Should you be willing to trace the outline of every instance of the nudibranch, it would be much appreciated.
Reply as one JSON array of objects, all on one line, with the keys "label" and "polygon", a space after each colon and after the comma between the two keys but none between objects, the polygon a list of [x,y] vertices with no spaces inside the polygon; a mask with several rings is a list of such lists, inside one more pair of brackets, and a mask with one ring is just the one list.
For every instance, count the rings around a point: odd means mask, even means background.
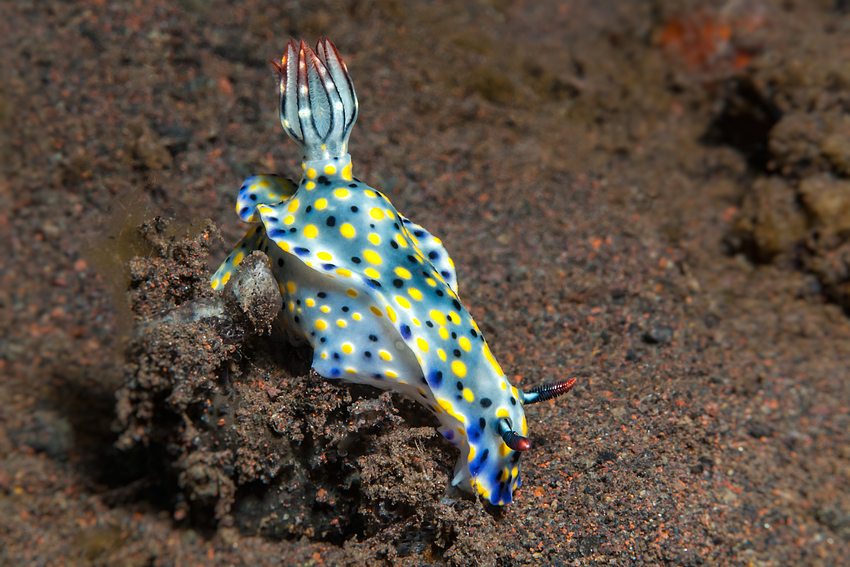
[{"label": "nudibranch", "polygon": [[511,385],[494,357],[480,329],[458,297],[454,263],[438,238],[399,213],[385,195],[354,178],[347,143],[359,109],[351,78],[334,44],[322,38],[315,49],[291,39],[281,62],[271,62],[280,81],[280,117],[284,130],[303,152],[302,179],[298,184],[276,175],[255,175],[246,180],[239,192],[235,210],[243,221],[255,224],[213,275],[212,288],[223,287],[245,257],[258,248],[267,254],[283,298],[282,323],[294,341],[305,341],[313,347],[313,367],[320,376],[395,390],[420,402],[440,419],[439,431],[461,451],[452,484],[478,493],[495,505],[508,504],[520,482],[520,454],[530,447],[523,407],[570,391],[576,379],[555,382],[524,392]]}]

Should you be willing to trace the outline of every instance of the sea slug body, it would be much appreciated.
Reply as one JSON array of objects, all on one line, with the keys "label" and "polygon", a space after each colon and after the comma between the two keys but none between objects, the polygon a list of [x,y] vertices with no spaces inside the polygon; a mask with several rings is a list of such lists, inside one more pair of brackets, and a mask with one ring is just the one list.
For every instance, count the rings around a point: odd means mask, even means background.
[{"label": "sea slug body", "polygon": [[520,482],[520,455],[530,447],[523,405],[565,394],[576,380],[564,380],[523,393],[509,383],[478,326],[459,299],[454,263],[439,239],[399,213],[385,195],[354,178],[347,148],[349,136],[359,108],[351,79],[333,43],[322,38],[314,51],[303,42],[290,41],[281,63],[272,62],[280,81],[280,116],[285,132],[298,144],[304,155],[299,185],[277,175],[256,175],[246,179],[237,198],[236,212],[245,222],[256,222],[212,277],[212,288],[223,287],[244,257],[258,249],[266,252],[283,298],[282,321],[293,339],[308,342],[313,348],[313,367],[319,375],[401,392],[423,404],[441,420],[440,432],[461,451],[452,483],[500,506],[509,503]]}]

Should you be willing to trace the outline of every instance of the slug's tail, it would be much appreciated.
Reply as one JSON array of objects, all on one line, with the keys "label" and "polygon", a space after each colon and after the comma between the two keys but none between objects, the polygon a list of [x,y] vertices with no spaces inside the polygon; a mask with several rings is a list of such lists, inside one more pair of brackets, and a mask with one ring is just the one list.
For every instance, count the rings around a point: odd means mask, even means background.
[{"label": "slug's tail", "polygon": [[357,116],[358,104],[352,81],[338,51],[328,39],[323,38],[318,41],[315,51],[302,40],[298,43],[290,39],[281,62],[271,61],[275,71],[280,80],[280,102],[279,109],[281,122],[288,136],[298,144],[304,155],[305,161],[341,158],[347,153],[348,138]]}]

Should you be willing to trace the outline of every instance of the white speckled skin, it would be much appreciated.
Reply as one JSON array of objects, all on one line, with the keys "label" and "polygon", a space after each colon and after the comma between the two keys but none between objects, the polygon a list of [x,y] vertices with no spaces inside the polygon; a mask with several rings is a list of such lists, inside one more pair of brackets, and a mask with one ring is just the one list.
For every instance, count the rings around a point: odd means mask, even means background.
[{"label": "white speckled skin", "polygon": [[[505,418],[512,429],[525,436],[528,429],[522,406],[523,395],[508,382],[471,315],[459,301],[454,264],[439,239],[399,214],[383,194],[352,178],[349,154],[328,155],[326,136],[345,136],[332,146],[345,149],[357,104],[349,80],[350,96],[328,95],[330,116],[312,132],[320,139],[310,139],[310,125],[301,124],[297,133],[290,126],[306,113],[293,114],[287,92],[308,83],[311,71],[324,80],[325,89],[332,88],[341,75],[330,78],[332,65],[348,74],[331,43],[323,39],[315,53],[302,42],[298,47],[291,41],[281,66],[281,117],[286,131],[304,149],[303,177],[298,186],[278,176],[251,176],[241,188],[236,210],[244,221],[259,221],[211,278],[214,289],[224,285],[243,258],[256,248],[264,251],[269,257],[284,300],[283,318],[290,333],[314,347],[313,367],[320,375],[399,391],[419,401],[441,420],[440,432],[462,451],[452,483],[468,490],[474,489],[495,505],[510,503],[513,490],[519,486],[519,453],[508,447],[499,432],[499,421]],[[344,102],[356,104],[354,111],[345,109]],[[300,67],[300,78],[291,74]],[[313,100],[310,112],[318,112]],[[334,127],[345,122],[348,129]]]}]

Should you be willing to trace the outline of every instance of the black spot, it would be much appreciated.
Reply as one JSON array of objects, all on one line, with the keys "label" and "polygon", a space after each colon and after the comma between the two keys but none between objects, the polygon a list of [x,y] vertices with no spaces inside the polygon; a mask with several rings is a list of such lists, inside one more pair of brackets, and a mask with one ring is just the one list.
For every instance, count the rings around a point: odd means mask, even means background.
[{"label": "black spot", "polygon": [[334,351],[333,355],[332,355],[335,360],[339,360],[340,358],[339,354],[335,352]]},{"label": "black spot", "polygon": [[452,315],[450,314],[448,314],[447,317],[448,321],[452,322],[453,323],[457,323],[454,320]]},{"label": "black spot", "polygon": [[264,248],[264,252],[267,253],[268,253],[268,248],[267,244]]},{"label": "black spot", "polygon": [[340,309],[344,312],[348,312],[350,310],[349,307],[345,306],[344,306]]},{"label": "black spot", "polygon": [[439,387],[442,382],[443,376],[441,371],[433,371],[429,373],[428,379],[428,383],[434,388]]},{"label": "black spot", "polygon": [[472,336],[475,338],[477,338],[478,335],[475,329],[473,328],[471,328],[470,331],[471,336]]},{"label": "black spot", "polygon": [[423,270],[422,273],[423,276],[427,278],[432,276],[431,275],[429,272]]},{"label": "black spot", "polygon": [[459,381],[456,382],[456,387],[458,391],[462,391],[464,388],[463,383]]},{"label": "black spot", "polygon": [[361,263],[361,259],[360,258],[355,256],[351,258],[351,261],[356,264],[360,264]]},{"label": "black spot", "polygon": [[460,358],[461,356],[461,352],[459,349],[455,349],[454,348],[453,353],[456,358]]},{"label": "black spot", "polygon": [[378,341],[378,337],[374,335],[369,335],[369,340],[373,342],[377,342]]},{"label": "black spot", "polygon": [[485,428],[486,424],[486,419],[482,417],[480,418],[479,419],[479,426],[482,430]]},{"label": "black spot", "polygon": [[249,197],[252,201],[256,201],[257,199],[257,198],[256,194],[253,194],[249,195]]},{"label": "black spot", "polygon": [[359,211],[358,207],[356,206],[352,206],[351,205],[350,210],[355,213]]},{"label": "black spot", "polygon": [[457,339],[457,336],[456,332],[452,332],[451,335],[452,339]]},{"label": "black spot", "polygon": [[312,211],[312,206],[307,206],[305,210],[308,214],[309,213]]},{"label": "black spot", "polygon": [[393,284],[396,288],[400,288],[403,287],[404,283],[403,280],[397,278],[393,280]]},{"label": "black spot", "polygon": [[283,259],[284,258],[279,258],[277,262],[277,263],[279,267],[283,267],[285,263]]},{"label": "black spot", "polygon": [[406,324],[401,324],[400,329],[402,336],[405,340],[409,340],[412,336],[410,327]]},{"label": "black spot", "polygon": [[439,256],[437,252],[433,251],[431,251],[430,253],[429,251],[428,257],[432,260],[436,260]]},{"label": "black spot", "polygon": [[321,264],[323,265],[321,266],[326,270],[332,270],[337,267],[335,265],[335,264],[330,263]]},{"label": "black spot", "polygon": [[353,188],[357,188],[359,186],[355,183],[351,183],[350,185],[349,183],[349,187]]},{"label": "black spot", "polygon": [[436,288],[435,292],[437,296],[442,297],[444,296],[444,294],[441,290],[437,289]]},{"label": "black spot", "polygon": [[488,408],[492,405],[492,401],[488,398],[482,398],[480,401],[480,405],[484,408]]},{"label": "black spot", "polygon": [[326,339],[325,337],[321,337],[320,340],[320,342],[324,343],[325,341],[326,343]]},{"label": "black spot", "polygon": [[373,373],[373,378],[379,380],[383,379],[382,375],[379,373],[375,373],[374,375]]},{"label": "black spot", "polygon": [[396,230],[400,230],[400,227],[398,223],[396,223],[398,222],[394,223],[394,227]]},{"label": "black spot", "polygon": [[294,228],[290,228],[289,231],[290,233],[294,233],[297,232],[297,228],[293,227]]},{"label": "black spot", "polygon": [[329,216],[326,221],[326,225],[330,227],[331,227],[335,226],[336,222],[336,220],[334,216]]},{"label": "black spot", "polygon": [[417,238],[420,237],[424,236],[424,231],[420,230],[417,230],[413,231],[413,233]]},{"label": "black spot", "polygon": [[371,358],[372,355],[370,351],[366,351],[365,350],[364,355],[366,358]]},{"label": "black spot", "polygon": [[318,183],[326,185],[330,183],[329,182],[326,176],[323,175],[318,177],[317,182]]},{"label": "black spot", "polygon": [[378,289],[382,288],[382,285],[377,281],[373,279],[371,279],[367,281],[367,283],[376,289]]},{"label": "black spot", "polygon": [[244,248],[247,247],[248,243],[247,242],[243,242],[240,247],[240,248]]},{"label": "black spot", "polygon": [[299,299],[296,300],[296,305],[300,306],[301,304],[301,300]]},{"label": "black spot", "polygon": [[443,277],[445,278],[449,278],[451,274],[448,271],[444,270],[440,272]]},{"label": "black spot", "polygon": [[240,211],[240,216],[241,216],[247,213],[249,209],[247,208],[249,207],[243,207]]},{"label": "black spot", "polygon": [[327,296],[328,295],[324,292],[319,292],[318,294],[317,292],[317,297],[322,298],[326,298]]},{"label": "black spot", "polygon": [[398,249],[399,247],[398,243],[394,240],[390,242],[391,247],[395,249]]},{"label": "black spot", "polygon": [[430,327],[428,328],[433,328],[434,326],[434,324],[429,320],[430,321],[426,321],[426,326]]},{"label": "black spot", "polygon": [[452,302],[455,308],[455,309],[459,310],[461,309],[461,305],[459,301],[457,299],[453,299]]},{"label": "black spot", "polygon": [[311,334],[311,336],[315,337],[316,335],[316,333],[314,332],[309,333]]},{"label": "black spot", "polygon": [[279,229],[274,229],[270,231],[269,232],[269,236],[274,239],[286,233],[285,232]]},{"label": "black spot", "polygon": [[457,394],[456,396],[456,400],[460,401],[461,399],[462,401],[463,397],[461,394]]},{"label": "black spot", "polygon": [[370,224],[370,228],[374,228],[373,229],[375,228],[375,224],[371,223]]},{"label": "black spot", "polygon": [[515,406],[517,405],[517,402],[515,398],[513,397],[512,396],[510,400],[512,405]]},{"label": "black spot", "polygon": [[295,322],[298,323],[300,322],[300,320],[298,316],[295,316],[294,319]]},{"label": "black spot", "polygon": [[418,263],[418,261],[416,257],[412,255],[408,255],[407,257],[408,261],[412,262],[413,263]]},{"label": "black spot", "polygon": [[276,217],[269,217],[267,220],[271,222],[277,222],[278,220],[278,218]]}]

